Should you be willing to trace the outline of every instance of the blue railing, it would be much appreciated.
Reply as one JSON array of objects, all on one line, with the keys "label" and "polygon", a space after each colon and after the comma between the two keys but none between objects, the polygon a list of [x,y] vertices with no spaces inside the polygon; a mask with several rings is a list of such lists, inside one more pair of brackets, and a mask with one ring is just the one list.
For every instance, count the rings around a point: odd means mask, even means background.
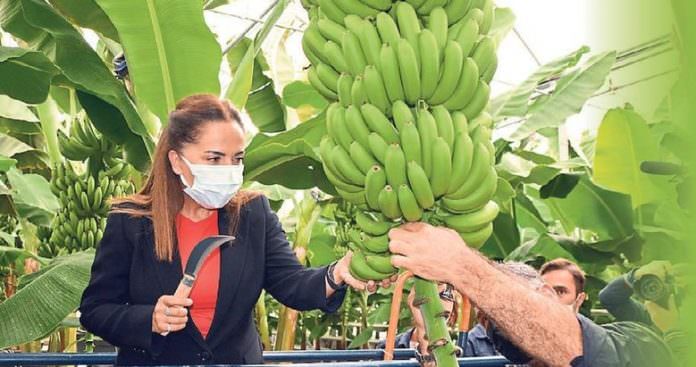
[{"label": "blue railing", "polygon": [[[289,362],[293,363],[292,367],[311,367],[326,366],[349,367],[418,367],[418,362],[409,359],[415,357],[415,350],[411,349],[394,350],[394,361],[383,361],[384,355],[384,350],[331,350],[309,351],[273,352],[264,352],[264,361],[269,364],[257,366],[269,367],[274,363]],[[115,363],[116,353],[9,353],[0,355],[0,366],[32,365],[36,366],[51,365],[109,365]],[[478,357],[476,358],[462,358],[458,360],[461,367],[502,367],[509,363],[504,357]],[[229,365],[225,367],[233,367]]]}]

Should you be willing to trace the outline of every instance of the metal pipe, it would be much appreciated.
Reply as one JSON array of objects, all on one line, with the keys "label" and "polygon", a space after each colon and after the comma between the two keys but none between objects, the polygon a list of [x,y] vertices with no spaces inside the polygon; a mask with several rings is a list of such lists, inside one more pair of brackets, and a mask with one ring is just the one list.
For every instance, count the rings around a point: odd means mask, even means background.
[{"label": "metal pipe", "polygon": [[393,293],[390,311],[389,327],[388,328],[385,349],[384,360],[387,361],[392,360],[394,357],[395,338],[398,325],[399,315],[405,282],[414,275],[411,271],[406,271],[399,276],[395,285]]},{"label": "metal pipe", "polygon": [[[292,364],[292,367],[317,367],[321,366],[354,367],[372,366],[379,367],[416,367],[420,365],[414,360],[379,361],[384,354],[383,350],[329,350],[325,351],[310,351],[270,352],[264,353],[265,362],[305,362],[298,364]],[[9,353],[0,355],[0,366],[33,365],[106,365],[115,363],[116,353]],[[509,362],[503,357],[458,358],[459,366],[466,367],[502,367]],[[415,356],[415,349],[403,349],[393,352],[396,358],[411,358]],[[333,361],[326,363],[305,363],[309,361]],[[269,367],[274,365],[268,364],[255,366],[258,367]],[[236,367],[233,365],[224,365],[228,367]],[[340,360],[349,362],[335,362]]]}]

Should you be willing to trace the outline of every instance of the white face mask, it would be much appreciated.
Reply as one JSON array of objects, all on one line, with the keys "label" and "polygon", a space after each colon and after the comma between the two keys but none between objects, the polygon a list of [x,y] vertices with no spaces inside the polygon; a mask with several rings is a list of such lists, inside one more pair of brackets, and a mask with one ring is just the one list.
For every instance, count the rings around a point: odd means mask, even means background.
[{"label": "white face mask", "polygon": [[242,184],[244,167],[242,164],[236,165],[217,165],[191,164],[184,156],[179,155],[189,168],[193,176],[193,186],[187,184],[182,174],[179,175],[182,182],[185,187],[184,192],[200,205],[207,209],[219,209],[226,205],[238,191]]}]

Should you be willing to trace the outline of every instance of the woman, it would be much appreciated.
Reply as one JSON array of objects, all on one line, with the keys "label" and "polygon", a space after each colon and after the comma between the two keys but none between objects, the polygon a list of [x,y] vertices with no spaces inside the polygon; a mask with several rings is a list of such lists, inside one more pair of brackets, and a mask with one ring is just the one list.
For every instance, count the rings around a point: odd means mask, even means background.
[{"label": "woman", "polygon": [[[277,217],[272,211],[266,198],[257,194],[238,190],[242,182],[245,139],[240,116],[229,103],[211,95],[195,95],[182,100],[170,115],[168,126],[163,130],[146,184],[138,193],[115,203],[94,261],[90,282],[82,296],[80,321],[86,329],[118,347],[117,365],[212,364],[262,363],[262,346],[251,314],[263,288],[284,304],[298,310],[320,309],[326,312],[336,312],[343,300],[345,283],[360,289],[376,287],[373,283],[367,285],[352,278],[348,269],[350,254],[330,266],[318,269],[307,269],[300,264],[290,247]],[[219,234],[232,234],[237,240],[214,251],[203,264],[189,298],[172,297],[182,276],[183,267],[194,245],[203,238]]]}]

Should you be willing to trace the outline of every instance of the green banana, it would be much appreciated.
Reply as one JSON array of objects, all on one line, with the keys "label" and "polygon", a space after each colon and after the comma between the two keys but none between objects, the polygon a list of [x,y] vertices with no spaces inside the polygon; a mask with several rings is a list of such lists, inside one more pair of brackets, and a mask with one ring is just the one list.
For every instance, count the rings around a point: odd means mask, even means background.
[{"label": "green banana", "polygon": [[381,280],[389,277],[392,274],[386,274],[378,272],[372,269],[367,263],[364,255],[360,252],[354,252],[353,255],[350,266],[350,270],[352,275],[359,279],[364,281],[371,280]]},{"label": "green banana", "polygon": [[338,97],[336,93],[323,84],[317,73],[316,68],[313,66],[308,69],[308,79],[310,83],[319,93],[330,101],[337,100]]},{"label": "green banana", "polygon": [[423,106],[419,106],[417,112],[417,120],[416,124],[421,140],[422,162],[422,166],[428,177],[432,177],[432,153],[433,151],[432,146],[434,141],[437,136],[437,125],[431,113]]},{"label": "green banana", "polygon": [[365,239],[363,245],[366,250],[372,253],[377,254],[387,252],[389,244],[389,239],[387,235],[375,236],[374,237],[365,235],[364,237]]},{"label": "green banana", "polygon": [[327,110],[326,117],[327,132],[345,151],[349,151],[353,139],[347,128],[345,117],[346,110],[337,103],[332,103]]},{"label": "green banana", "polygon": [[418,59],[413,47],[411,45],[406,39],[401,39],[396,48],[402,84],[406,100],[410,104],[415,104],[420,96],[421,88],[420,71],[418,63]]},{"label": "green banana", "polygon": [[365,192],[363,191],[358,192],[354,193],[344,191],[337,187],[336,186],[336,191],[338,192],[341,197],[350,202],[357,205],[362,205],[366,204]]},{"label": "green banana", "polygon": [[415,123],[415,118],[411,110],[406,103],[403,102],[403,100],[398,100],[393,103],[392,108],[392,114],[395,126],[397,127],[397,130],[401,131],[406,123]]},{"label": "green banana", "polygon": [[[346,73],[351,72],[343,56],[343,52],[341,47],[336,43],[332,41],[328,41],[324,44],[323,53],[324,57],[329,60],[328,64],[332,66],[335,70],[341,73]],[[321,65],[319,64],[313,64],[316,65]]]},{"label": "green banana", "polygon": [[379,236],[386,235],[393,226],[383,218],[378,218],[372,213],[367,213],[362,211],[358,211],[354,218],[358,227],[364,232],[372,236]]},{"label": "green banana", "polygon": [[398,204],[398,200],[397,193],[393,191],[392,186],[386,185],[381,191],[378,197],[378,204],[381,212],[388,218],[393,219],[397,219],[401,217],[401,212]]},{"label": "green banana", "polygon": [[385,163],[386,153],[388,148],[388,144],[385,141],[379,134],[373,132],[369,134],[368,139],[370,150],[380,163],[383,164]]},{"label": "green banana", "polygon": [[366,199],[369,207],[374,210],[379,210],[379,206],[378,199],[380,194],[382,190],[387,184],[385,172],[381,166],[375,164],[366,175],[365,184]]},{"label": "green banana", "polygon": [[379,65],[379,61],[382,44],[378,31],[373,23],[367,20],[361,21],[362,27],[359,33],[357,33],[368,63],[374,65]]},{"label": "green banana", "polygon": [[370,7],[378,10],[385,11],[389,10],[390,9],[392,5],[392,1],[390,0],[360,0],[361,2]]},{"label": "green banana", "polygon": [[339,145],[336,145],[332,150],[333,159],[335,163],[337,169],[340,174],[348,179],[348,183],[358,186],[362,186],[365,180],[365,176],[357,167],[353,162],[347,152]]},{"label": "green banana", "polygon": [[365,256],[367,264],[373,269],[381,273],[386,273],[391,274],[395,273],[399,270],[391,265],[391,254],[386,254],[384,255],[367,255]]},{"label": "green banana", "polygon": [[432,32],[436,39],[440,50],[444,48],[448,39],[448,16],[445,10],[441,7],[435,7],[430,13],[428,20],[427,28]]},{"label": "green banana", "polygon": [[465,232],[459,233],[460,236],[468,246],[477,249],[481,247],[487,240],[493,232],[493,223],[490,223],[481,229],[473,232]]},{"label": "green banana", "polygon": [[351,92],[353,84],[353,79],[351,75],[346,73],[342,73],[338,80],[337,91],[339,101],[343,107],[349,107],[352,102],[351,96]]},{"label": "green banana", "polygon": [[472,162],[471,167],[467,173],[465,182],[460,187],[451,187],[456,189],[448,194],[447,197],[455,200],[463,198],[471,194],[480,184],[488,173],[491,165],[491,160],[488,151],[483,143],[477,143],[474,147],[474,152],[472,156]]},{"label": "green banana", "polygon": [[102,187],[97,187],[95,190],[93,198],[93,202],[91,207],[92,211],[98,211],[98,209],[102,206],[103,196],[103,192],[101,188]]},{"label": "green banana", "polygon": [[468,120],[463,113],[457,111],[451,114],[453,123],[454,134],[455,136],[462,132],[467,133],[469,132],[469,125]]},{"label": "green banana", "polygon": [[467,212],[479,208],[492,198],[497,188],[497,175],[495,170],[493,167],[489,167],[488,171],[483,180],[469,195],[459,199],[453,199],[446,197],[443,200],[443,205],[451,211],[461,213]]},{"label": "green banana", "polygon": [[463,21],[462,25],[455,41],[460,45],[464,57],[468,57],[471,53],[479,38],[479,26],[478,22],[474,19],[468,19]]},{"label": "green banana", "polygon": [[400,2],[395,6],[396,18],[401,37],[407,40],[414,48],[417,44],[417,39],[418,35],[421,31],[421,24],[415,9],[407,2]]},{"label": "green banana", "polygon": [[321,34],[318,29],[318,27],[315,22],[310,22],[303,35],[302,42],[306,44],[309,49],[322,61],[327,64],[329,61],[323,53],[324,47],[327,41]]},{"label": "green banana", "polygon": [[422,160],[422,156],[420,136],[416,125],[412,122],[406,122],[400,132],[400,144],[402,148],[406,162],[414,162],[421,166]]},{"label": "green banana", "polygon": [[492,37],[483,37],[478,43],[474,49],[471,57],[476,63],[479,69],[479,75],[481,76],[485,74],[483,73],[496,63],[496,47],[495,42]]},{"label": "green banana", "polygon": [[403,152],[398,144],[393,144],[388,147],[385,158],[385,171],[388,184],[397,188],[401,185],[407,183],[406,170],[406,163]]},{"label": "green banana", "polygon": [[457,89],[454,93],[444,104],[445,107],[450,110],[459,110],[464,108],[471,102],[473,97],[477,92],[477,86],[479,82],[478,66],[472,58],[467,58],[464,63],[458,85]]},{"label": "green banana", "polygon": [[385,89],[388,97],[391,102],[394,102],[405,99],[405,95],[403,90],[397,57],[392,46],[388,44],[383,44],[380,54],[380,68]]},{"label": "green banana", "polygon": [[325,86],[335,94],[337,91],[338,82],[339,74],[332,68],[325,64],[321,63],[314,66],[316,69],[317,75],[324,86]]},{"label": "green banana", "polygon": [[352,138],[361,144],[364,148],[369,149],[370,146],[368,138],[370,134],[370,131],[367,126],[358,107],[351,105],[347,107],[345,114],[345,119],[346,127]]},{"label": "green banana", "polygon": [[439,105],[431,108],[431,112],[436,122],[438,134],[438,136],[442,137],[447,143],[451,150],[453,150],[454,132],[454,127],[452,117],[447,109],[443,105]]},{"label": "green banana", "polygon": [[328,18],[319,18],[316,23],[319,31],[325,38],[332,41],[338,45],[342,44],[343,34],[346,30],[342,25]]},{"label": "green banana", "polygon": [[435,35],[428,29],[424,29],[419,35],[420,70],[421,74],[420,78],[421,84],[420,96],[425,99],[429,99],[432,95],[437,87],[439,81],[440,69],[440,49]]},{"label": "green banana", "polygon": [[499,211],[499,207],[495,202],[491,200],[483,206],[483,207],[472,212],[445,217],[444,221],[447,227],[451,228],[458,232],[474,232],[481,229],[494,220]]},{"label": "green banana", "polygon": [[432,156],[432,174],[430,177],[430,184],[433,194],[437,198],[445,194],[449,186],[450,178],[452,168],[451,153],[448,143],[441,137],[437,137],[432,146],[433,151]]},{"label": "green banana", "polygon": [[426,16],[430,14],[436,7],[440,7],[444,6],[447,2],[449,0],[426,0],[421,6],[417,8],[417,12],[419,15]]},{"label": "green banana", "polygon": [[481,80],[478,85],[476,91],[471,99],[469,103],[462,111],[467,117],[470,120],[474,119],[477,116],[486,108],[490,95],[490,87],[485,81]]},{"label": "green banana", "polygon": [[423,211],[419,205],[415,196],[407,184],[403,184],[399,186],[398,193],[398,200],[400,209],[405,219],[410,222],[414,222],[420,220],[423,214]]},{"label": "green banana", "polygon": [[323,15],[324,15],[331,20],[340,25],[344,25],[344,19],[346,15],[344,11],[336,5],[337,1],[331,0],[318,0],[319,7]]},{"label": "green banana", "polygon": [[445,10],[447,14],[448,24],[451,26],[458,22],[460,20],[466,15],[470,8],[473,0],[450,0],[446,6],[445,5]]},{"label": "green banana", "polygon": [[376,26],[382,41],[385,44],[395,47],[401,37],[399,30],[393,18],[386,13],[382,12],[377,14],[375,22],[376,22]]},{"label": "green banana", "polygon": [[90,175],[88,179],[87,180],[87,194],[89,197],[93,197],[95,192],[95,187],[96,183],[93,176]]},{"label": "green banana", "polygon": [[454,93],[461,75],[464,62],[464,58],[458,43],[453,41],[448,41],[444,53],[444,60],[442,64],[442,72],[437,86],[433,94],[427,101],[432,105],[436,105],[441,104],[448,100],[453,93]]},{"label": "green banana", "polygon": [[379,12],[379,10],[366,5],[361,2],[357,0],[342,0],[338,1],[334,1],[337,7],[342,10],[346,14],[354,14],[362,18],[372,17],[376,16]]},{"label": "green banana", "polygon": [[345,31],[342,44],[343,53],[350,70],[353,75],[357,75],[361,74],[367,64],[366,59],[359,41],[357,35],[350,31]]},{"label": "green banana", "polygon": [[367,95],[365,91],[363,79],[362,75],[357,75],[354,79],[353,85],[351,89],[351,98],[353,105],[359,106],[367,102]]},{"label": "green banana", "polygon": [[388,144],[399,143],[399,137],[397,131],[388,118],[382,113],[378,107],[368,103],[361,106],[360,108],[364,119],[371,131],[378,133]]},{"label": "green banana", "polygon": [[422,167],[415,162],[412,161],[407,163],[407,173],[410,186],[419,205],[424,209],[429,209],[434,205],[435,201],[434,195],[430,186],[430,183],[426,174]]},{"label": "green banana", "polygon": [[493,24],[494,20],[494,8],[492,0],[486,0],[482,8],[481,8],[483,15],[483,19],[481,23],[481,34],[488,34]]},{"label": "green banana", "polygon": [[488,67],[481,76],[482,80],[489,84],[492,81],[495,74],[497,70],[498,64],[498,62],[497,55],[494,55],[494,59],[492,64]]},{"label": "green banana", "polygon": [[473,161],[474,145],[469,135],[465,132],[460,132],[456,135],[452,157],[452,173],[447,193],[450,194],[456,192],[465,182],[469,176],[469,172],[472,166]]},{"label": "green banana", "polygon": [[365,68],[363,78],[369,102],[385,114],[391,109],[391,105],[385,89],[385,84],[380,73],[374,65],[367,65]]},{"label": "green banana", "polygon": [[363,174],[367,174],[373,166],[377,165],[377,162],[367,150],[358,142],[354,141],[350,146],[350,155],[354,163],[356,164]]}]

